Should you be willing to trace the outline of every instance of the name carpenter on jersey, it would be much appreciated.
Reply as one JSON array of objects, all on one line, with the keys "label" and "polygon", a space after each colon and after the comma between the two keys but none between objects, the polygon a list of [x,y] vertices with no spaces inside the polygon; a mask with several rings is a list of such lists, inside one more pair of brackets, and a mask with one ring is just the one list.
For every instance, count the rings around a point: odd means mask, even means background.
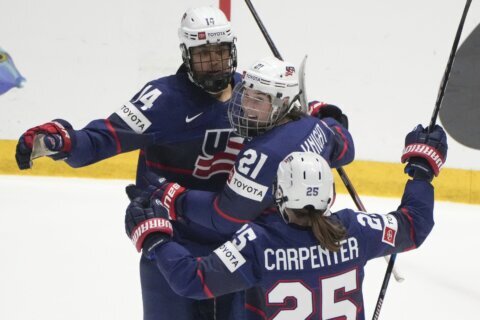
[{"label": "name carpenter on jersey", "polygon": [[271,271],[273,270],[278,271],[303,270],[304,268],[315,269],[321,268],[327,266],[335,265],[346,262],[359,257],[359,251],[358,242],[355,237],[351,237],[340,242],[341,247],[338,252],[332,252],[317,245],[309,247],[291,248],[284,248],[274,249],[268,248],[264,250],[265,264],[265,269]]}]

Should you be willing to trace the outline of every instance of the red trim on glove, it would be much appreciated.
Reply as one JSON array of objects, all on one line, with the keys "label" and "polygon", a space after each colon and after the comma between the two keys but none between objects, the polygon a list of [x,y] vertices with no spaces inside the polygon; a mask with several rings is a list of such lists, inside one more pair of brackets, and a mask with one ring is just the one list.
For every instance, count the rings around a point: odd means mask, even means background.
[{"label": "red trim on glove", "polygon": [[146,220],[142,221],[132,232],[130,236],[132,242],[136,248],[139,253],[142,249],[142,246],[145,239],[150,233],[159,232],[172,236],[173,232],[172,226],[169,220],[161,218],[153,218]]},{"label": "red trim on glove", "polygon": [[61,136],[63,145],[61,150],[58,151],[65,152],[70,152],[72,147],[70,135],[63,125],[56,121],[52,121],[39,126],[34,127],[26,131],[24,135],[24,141],[28,148],[32,149],[34,140],[37,134],[54,135],[56,134]]},{"label": "red trim on glove", "polygon": [[401,158],[401,162],[404,163],[411,157],[420,157],[426,159],[434,172],[435,176],[438,176],[439,172],[445,161],[445,160],[438,151],[438,150],[433,147],[429,145],[419,143],[415,143],[409,145],[404,148],[403,153]]},{"label": "red trim on glove", "polygon": [[70,152],[72,147],[71,139],[69,133],[61,123],[54,121],[48,124],[53,124],[55,127],[56,125],[57,133],[61,135],[63,144],[63,146],[61,150],[63,152]]},{"label": "red trim on glove", "polygon": [[313,101],[309,103],[308,110],[309,108],[308,113],[312,116],[317,117],[320,110],[323,106],[327,105],[327,103],[323,102],[315,101]]},{"label": "red trim on glove", "polygon": [[166,187],[162,197],[161,200],[163,206],[169,211],[169,215],[172,220],[176,220],[177,216],[175,208],[175,201],[177,197],[186,191],[186,188],[185,188],[180,185],[176,183],[169,183]]}]

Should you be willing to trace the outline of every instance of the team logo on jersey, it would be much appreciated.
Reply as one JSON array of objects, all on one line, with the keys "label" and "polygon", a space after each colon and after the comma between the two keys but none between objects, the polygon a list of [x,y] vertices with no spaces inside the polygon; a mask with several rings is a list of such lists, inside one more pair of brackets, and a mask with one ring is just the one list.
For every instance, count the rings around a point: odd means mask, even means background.
[{"label": "team logo on jersey", "polygon": [[221,173],[229,173],[235,162],[237,155],[243,147],[243,138],[239,137],[229,137],[233,129],[218,129],[214,130],[207,130],[205,134],[202,149],[202,155],[199,156],[196,161],[193,176],[200,179],[207,179],[216,174]]},{"label": "team logo on jersey", "polygon": [[204,113],[202,112],[200,113],[199,113],[191,117],[190,117],[187,115],[185,119],[185,122],[188,123],[192,122],[194,120],[199,117]]},{"label": "team logo on jersey", "polygon": [[220,258],[220,259],[225,265],[231,273],[235,272],[239,268],[247,261],[245,259],[236,247],[229,241],[227,241],[213,252]]},{"label": "team logo on jersey", "polygon": [[151,122],[143,115],[141,111],[136,108],[132,103],[128,102],[122,106],[120,110],[116,111],[116,114],[119,115],[130,128],[137,133],[142,133],[151,126]]},{"label": "team logo on jersey", "polygon": [[394,216],[390,214],[386,215],[380,215],[383,219],[384,223],[382,242],[386,243],[394,247],[395,245],[395,240],[398,228],[398,222],[395,216]]},{"label": "team logo on jersey", "polygon": [[292,76],[295,72],[295,67],[291,66],[286,66],[286,69],[285,76]]}]

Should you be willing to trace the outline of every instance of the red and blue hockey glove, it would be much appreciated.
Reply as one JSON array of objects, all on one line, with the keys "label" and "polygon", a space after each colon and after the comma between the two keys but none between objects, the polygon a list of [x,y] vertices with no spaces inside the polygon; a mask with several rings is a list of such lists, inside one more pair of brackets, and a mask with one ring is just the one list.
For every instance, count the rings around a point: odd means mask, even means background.
[{"label": "red and blue hockey glove", "polygon": [[405,168],[405,171],[408,175],[417,179],[432,180],[434,176],[438,176],[440,170],[446,160],[448,148],[447,137],[442,127],[436,125],[430,134],[427,129],[421,125],[417,125],[414,130],[407,134],[405,141],[405,147],[401,159],[402,163],[408,162]]},{"label": "red and blue hockey glove", "polygon": [[134,185],[130,185],[126,187],[126,192],[130,200],[139,197],[150,202],[153,208],[154,200],[157,205],[161,204],[168,212],[169,220],[176,220],[178,216],[178,212],[176,208],[176,201],[180,195],[184,193],[187,189],[178,184],[170,182],[163,177],[161,177],[151,172],[147,172],[144,177],[148,184],[146,188],[141,189]]},{"label": "red and blue hockey glove", "polygon": [[329,117],[333,118],[345,128],[348,129],[348,117],[344,114],[340,108],[334,105],[321,102],[317,101],[313,101],[309,103],[309,112],[311,116],[317,117],[321,119]]},{"label": "red and blue hockey glove", "polygon": [[149,207],[150,203],[141,198],[135,198],[129,205],[126,210],[125,221],[125,227],[127,235],[128,235],[138,252],[142,251],[144,255],[151,258],[154,248],[170,240],[173,234],[173,228],[168,218],[168,214],[167,210],[154,210]]},{"label": "red and blue hockey glove", "polygon": [[72,147],[71,137],[68,131],[73,128],[67,121],[58,119],[51,122],[38,126],[32,128],[26,131],[19,139],[16,148],[16,152],[15,156],[17,164],[20,170],[28,169],[32,167],[32,160],[38,157],[47,155],[56,160],[58,160],[66,158]]}]

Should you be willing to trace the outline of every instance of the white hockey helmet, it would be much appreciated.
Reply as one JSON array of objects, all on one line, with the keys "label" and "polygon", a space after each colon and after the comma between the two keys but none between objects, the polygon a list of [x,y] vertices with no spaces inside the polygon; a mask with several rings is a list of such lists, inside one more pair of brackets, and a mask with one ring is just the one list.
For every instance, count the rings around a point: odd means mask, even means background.
[{"label": "white hockey helmet", "polygon": [[[297,72],[295,66],[289,62],[285,62],[273,57],[269,57],[260,60],[255,63],[247,70],[243,74],[243,81],[235,87],[228,111],[229,119],[232,126],[239,135],[245,137],[252,137],[262,133],[274,127],[293,109],[299,106],[298,102],[299,94],[299,82]],[[259,98],[258,93],[268,97],[271,107],[267,110],[260,110],[258,102],[262,103]]]},{"label": "white hockey helmet", "polygon": [[[181,21],[181,25],[178,32],[183,61],[191,81],[206,91],[213,93],[219,92],[226,88],[230,82],[235,71],[237,64],[236,48],[235,43],[236,39],[233,34],[230,23],[223,12],[218,8],[205,6],[207,7],[190,8],[184,14]],[[222,61],[220,71],[213,73],[211,69],[203,71],[202,68],[208,63],[213,63],[204,59],[203,58],[202,63],[197,63],[197,67],[194,66],[192,48],[200,47],[204,46],[206,50],[213,52],[221,50],[222,46],[228,48],[228,57],[222,56]],[[215,60],[211,56],[210,60]]]},{"label": "white hockey helmet", "polygon": [[277,177],[274,185],[275,199],[280,212],[285,221],[288,222],[288,216],[285,211],[286,208],[293,209],[306,209],[310,208],[318,210],[325,216],[330,216],[330,208],[334,201],[335,195],[334,181],[331,169],[329,165],[325,159],[317,153],[309,152],[292,152],[280,163],[277,172]]}]

